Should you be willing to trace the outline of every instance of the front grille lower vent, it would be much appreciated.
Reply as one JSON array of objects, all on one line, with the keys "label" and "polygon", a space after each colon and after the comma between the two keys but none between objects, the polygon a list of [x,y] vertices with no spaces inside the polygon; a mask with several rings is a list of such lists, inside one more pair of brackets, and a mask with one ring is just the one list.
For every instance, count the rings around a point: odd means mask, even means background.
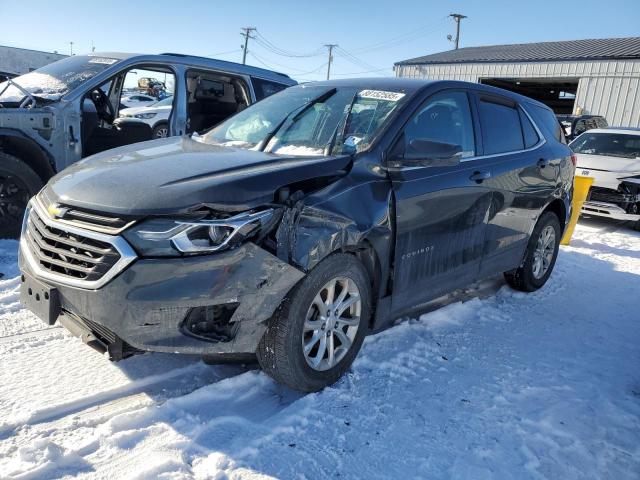
[{"label": "front grille lower vent", "polygon": [[47,225],[40,217],[38,210],[34,208],[30,211],[27,228],[25,234],[28,248],[42,269],[62,276],[89,282],[99,281],[122,257],[118,251],[112,244],[74,233],[70,233],[62,229]]}]

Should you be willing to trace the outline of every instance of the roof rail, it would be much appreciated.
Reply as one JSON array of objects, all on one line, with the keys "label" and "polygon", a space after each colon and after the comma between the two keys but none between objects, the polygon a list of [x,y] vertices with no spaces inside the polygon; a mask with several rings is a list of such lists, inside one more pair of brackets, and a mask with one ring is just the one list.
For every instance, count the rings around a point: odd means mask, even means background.
[{"label": "roof rail", "polygon": [[291,78],[290,76],[284,73],[259,67],[243,64],[236,62],[208,57],[178,53],[170,52],[164,52],[159,54],[162,55],[174,56],[184,58],[188,57],[197,58],[210,61],[215,61],[242,66],[244,67],[266,71],[282,76],[286,78]]}]

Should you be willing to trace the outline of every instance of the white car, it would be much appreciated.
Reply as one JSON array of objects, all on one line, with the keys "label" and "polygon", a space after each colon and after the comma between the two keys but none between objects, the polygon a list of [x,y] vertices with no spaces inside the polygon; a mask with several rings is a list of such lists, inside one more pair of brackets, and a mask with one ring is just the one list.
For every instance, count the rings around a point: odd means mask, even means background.
[{"label": "white car", "polygon": [[171,113],[173,101],[173,96],[164,99],[150,106],[131,108],[127,108],[120,111],[120,117],[128,119],[126,121],[137,120],[143,122],[149,125],[152,130],[153,138],[163,138],[168,136],[168,121]]},{"label": "white car", "polygon": [[152,96],[144,94],[132,94],[134,95],[123,96],[121,99],[121,103],[128,108],[147,106],[149,106],[158,101],[158,99]]},{"label": "white car", "polygon": [[634,228],[640,231],[640,128],[606,128],[604,129],[592,129],[578,136],[570,145],[577,157],[576,175],[594,177],[594,182],[582,209],[583,213],[634,222]]}]

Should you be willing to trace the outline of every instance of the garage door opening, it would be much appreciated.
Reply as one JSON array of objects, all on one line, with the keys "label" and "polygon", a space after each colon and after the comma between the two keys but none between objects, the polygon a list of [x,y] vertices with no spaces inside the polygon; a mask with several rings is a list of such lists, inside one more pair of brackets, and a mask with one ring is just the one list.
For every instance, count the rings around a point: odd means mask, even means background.
[{"label": "garage door opening", "polygon": [[553,109],[556,114],[573,114],[575,98],[578,86],[578,79],[556,78],[542,78],[538,79],[532,78],[482,78],[480,83],[505,89],[532,98],[541,102]]}]

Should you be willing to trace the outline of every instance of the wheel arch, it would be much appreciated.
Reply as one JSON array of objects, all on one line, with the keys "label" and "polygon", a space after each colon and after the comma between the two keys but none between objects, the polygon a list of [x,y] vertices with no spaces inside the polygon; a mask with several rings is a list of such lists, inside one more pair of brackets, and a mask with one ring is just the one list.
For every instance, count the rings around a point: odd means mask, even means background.
[{"label": "wheel arch", "polygon": [[556,198],[547,205],[541,213],[540,216],[547,212],[551,212],[555,214],[558,218],[562,231],[563,233],[565,229],[567,221],[567,209],[564,202],[560,199]]},{"label": "wheel arch", "polygon": [[55,173],[55,171],[51,157],[34,141],[22,133],[4,129],[0,129],[0,150],[19,159],[35,171],[45,184]]}]

